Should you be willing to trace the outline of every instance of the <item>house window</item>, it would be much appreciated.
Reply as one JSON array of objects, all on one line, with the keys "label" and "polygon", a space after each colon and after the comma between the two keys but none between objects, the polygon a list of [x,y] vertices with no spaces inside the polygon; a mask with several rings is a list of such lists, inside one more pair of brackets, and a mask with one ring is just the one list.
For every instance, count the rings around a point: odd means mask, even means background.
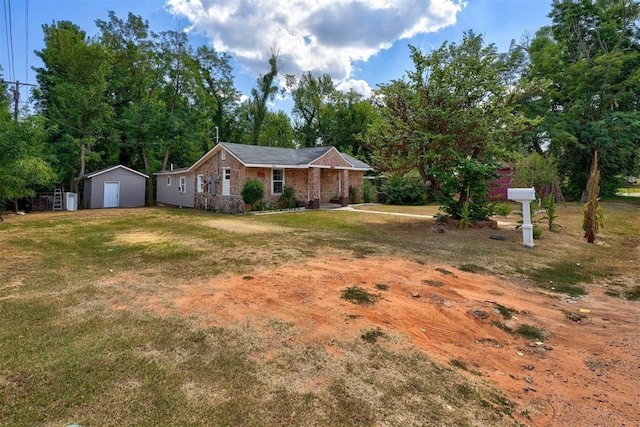
[{"label": "house window", "polygon": [[224,160],[222,161],[226,160],[226,150],[222,149],[221,152],[221,160]]},{"label": "house window", "polygon": [[284,169],[272,169],[272,194],[277,195],[282,194],[284,186]]},{"label": "house window", "polygon": [[172,184],[171,176],[167,176],[167,185],[169,188]]},{"label": "house window", "polygon": [[179,184],[178,191],[182,193],[186,193],[186,178],[185,176],[181,176],[179,179]]},{"label": "house window", "polygon": [[204,192],[204,178],[203,174],[198,174],[197,177],[197,192],[201,193]]}]

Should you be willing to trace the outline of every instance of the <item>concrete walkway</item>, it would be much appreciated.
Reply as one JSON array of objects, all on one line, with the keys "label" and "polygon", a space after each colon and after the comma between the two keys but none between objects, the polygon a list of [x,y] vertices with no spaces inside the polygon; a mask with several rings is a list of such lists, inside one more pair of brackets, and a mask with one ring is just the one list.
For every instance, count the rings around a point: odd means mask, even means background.
[{"label": "concrete walkway", "polygon": [[[329,207],[325,210],[346,211],[356,212],[363,213],[368,213],[382,215],[386,215],[408,217],[420,218],[425,219],[434,219],[434,215],[417,214],[413,214],[396,212],[392,212],[369,210],[362,210],[356,209],[353,207],[362,206],[376,206],[372,204],[361,204],[359,205],[350,205],[346,207]],[[515,227],[518,225],[517,222],[504,221],[496,220],[498,227]],[[320,209],[325,209],[322,205]]]}]

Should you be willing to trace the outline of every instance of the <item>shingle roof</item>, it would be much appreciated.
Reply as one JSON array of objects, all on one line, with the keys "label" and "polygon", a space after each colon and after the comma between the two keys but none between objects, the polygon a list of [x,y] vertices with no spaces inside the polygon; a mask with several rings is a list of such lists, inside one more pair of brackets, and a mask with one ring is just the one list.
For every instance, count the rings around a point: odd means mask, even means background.
[{"label": "shingle roof", "polygon": [[308,164],[325,154],[333,148],[329,146],[297,149],[289,148],[261,146],[230,143],[219,143],[245,164],[263,164],[268,165],[272,164],[286,166],[295,166]]},{"label": "shingle roof", "polygon": [[352,164],[356,169],[371,169],[371,168],[368,164],[349,155],[344,153],[340,153],[345,160]]},{"label": "shingle roof", "polygon": [[[272,147],[230,143],[225,142],[218,144],[226,149],[246,165],[267,165],[290,166],[301,166],[310,164],[335,148],[331,146],[303,148],[296,149],[292,148]],[[372,168],[369,165],[349,155],[337,151],[341,156],[356,169],[367,170]]]},{"label": "shingle roof", "polygon": [[149,176],[141,172],[134,170],[123,165],[117,165],[111,167],[92,172],[92,173],[86,175],[84,178],[89,179],[101,174],[120,168],[139,175],[144,177],[145,178],[149,178]]},{"label": "shingle roof", "polygon": [[[207,153],[187,169],[187,171],[193,171],[209,159],[215,153],[224,148],[241,162],[244,166],[257,167],[282,167],[301,168],[308,167],[314,162],[332,150],[334,150],[341,155],[345,162],[351,166],[346,169],[365,170],[369,170],[372,168],[365,163],[351,156],[339,152],[335,147],[331,146],[316,147],[295,149],[291,148],[261,146],[241,144],[224,142],[220,142]],[[156,174],[171,174],[176,172],[175,171],[163,171]]]}]

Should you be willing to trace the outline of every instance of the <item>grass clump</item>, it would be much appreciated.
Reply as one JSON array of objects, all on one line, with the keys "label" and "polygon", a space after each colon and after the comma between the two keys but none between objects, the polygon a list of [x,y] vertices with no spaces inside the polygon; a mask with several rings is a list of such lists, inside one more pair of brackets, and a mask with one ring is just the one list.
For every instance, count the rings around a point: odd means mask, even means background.
[{"label": "grass clump", "polygon": [[629,291],[624,293],[626,299],[632,301],[636,301],[640,300],[640,285],[637,285],[634,287]]},{"label": "grass clump", "polygon": [[361,336],[362,340],[368,343],[373,344],[377,343],[377,339],[380,338],[385,337],[386,335],[378,326],[377,328],[364,332]]},{"label": "grass clump", "polygon": [[444,268],[439,267],[434,269],[444,275],[454,275],[454,273]]},{"label": "grass clump", "polygon": [[530,270],[529,277],[540,287],[549,290],[561,293],[565,293],[571,296],[578,296],[585,295],[587,290],[582,286],[577,284],[580,283],[590,282],[594,276],[589,272],[582,268],[574,262],[558,262],[550,264],[546,267]]},{"label": "grass clump", "polygon": [[501,322],[497,321],[492,321],[491,324],[508,333],[525,338],[533,340],[543,340],[546,334],[543,329],[535,326],[534,325],[524,324],[519,325],[516,329],[514,329]]},{"label": "grass clump", "polygon": [[490,323],[494,326],[495,326],[504,331],[511,334],[514,334],[514,330],[505,324],[501,322],[495,320]]},{"label": "grass clump", "polygon": [[376,289],[380,290],[385,291],[389,290],[389,286],[385,284],[383,284],[379,283],[375,285]]},{"label": "grass clump", "polygon": [[516,309],[504,306],[504,305],[495,302],[494,306],[503,317],[506,320],[511,319],[513,315],[519,313]]},{"label": "grass clump", "polygon": [[375,294],[371,293],[364,289],[358,286],[353,286],[343,290],[341,298],[349,301],[355,304],[364,305],[372,305],[380,299],[380,295]]},{"label": "grass clump", "polygon": [[421,281],[423,284],[434,287],[441,287],[445,284],[443,282],[438,280],[425,279]]},{"label": "grass clump", "polygon": [[640,300],[640,285],[637,285],[627,291],[620,290],[614,289],[607,289],[604,293],[609,296],[616,298],[622,298],[631,301],[636,301]]},{"label": "grass clump", "polygon": [[484,271],[488,271],[485,267],[474,264],[463,264],[459,266],[459,270],[466,272],[475,273]]},{"label": "grass clump", "polygon": [[459,359],[452,359],[449,363],[453,366],[464,370],[468,370],[468,366],[467,366],[466,362],[463,361]]},{"label": "grass clump", "polygon": [[528,339],[534,340],[544,340],[546,334],[544,329],[538,327],[533,325],[525,324],[521,324],[514,330],[514,334]]}]

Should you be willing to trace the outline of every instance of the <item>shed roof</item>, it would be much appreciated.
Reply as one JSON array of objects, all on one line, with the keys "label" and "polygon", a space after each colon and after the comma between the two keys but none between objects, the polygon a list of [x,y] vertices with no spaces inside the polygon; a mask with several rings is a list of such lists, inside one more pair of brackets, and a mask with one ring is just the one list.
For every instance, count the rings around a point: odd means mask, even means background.
[{"label": "shed roof", "polygon": [[149,178],[149,176],[145,174],[132,169],[127,167],[123,165],[118,165],[96,171],[89,174],[84,177],[87,179],[89,179],[101,174],[120,168],[141,176],[145,178]]}]

